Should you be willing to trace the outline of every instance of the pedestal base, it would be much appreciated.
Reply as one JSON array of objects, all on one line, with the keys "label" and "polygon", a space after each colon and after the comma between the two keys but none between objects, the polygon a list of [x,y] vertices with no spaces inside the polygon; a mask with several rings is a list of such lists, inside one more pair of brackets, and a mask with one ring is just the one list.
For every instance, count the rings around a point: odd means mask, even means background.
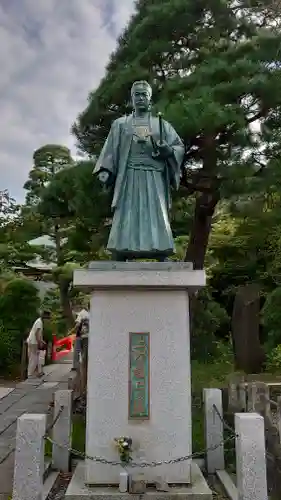
[{"label": "pedestal base", "polygon": [[[171,460],[191,455],[192,450],[191,425],[190,344],[188,293],[189,289],[198,288],[205,285],[205,273],[201,271],[193,271],[188,263],[142,263],[138,262],[122,263],[107,263],[92,263],[90,269],[76,271],[74,275],[74,284],[91,292],[90,327],[88,357],[86,453],[90,456],[99,456],[115,462],[119,459],[113,440],[122,436],[131,437],[133,441],[133,460],[137,462],[142,458],[146,462]],[[131,357],[131,346],[130,339],[132,334],[148,334],[149,338],[148,360],[146,364],[148,379],[145,396],[146,404],[149,409],[145,418],[132,418],[130,400],[132,381],[132,374],[129,370],[129,361]],[[164,464],[156,468],[146,468],[142,470],[148,482],[153,482],[155,475],[161,476],[166,483],[188,484],[191,480],[190,472],[191,460],[186,460],[175,464]],[[120,467],[101,464],[88,459],[85,480],[87,484],[119,484]]]},{"label": "pedestal base", "polygon": [[[84,462],[79,462],[74,473],[65,495],[65,500],[140,500],[140,494],[120,493],[117,487],[91,487],[85,486],[85,470],[86,466]],[[212,500],[213,496],[200,469],[196,463],[192,462],[191,467],[191,479],[192,483],[188,486],[182,487],[171,487],[169,492],[162,492],[156,491],[151,488],[143,495],[141,495],[142,500]]]}]

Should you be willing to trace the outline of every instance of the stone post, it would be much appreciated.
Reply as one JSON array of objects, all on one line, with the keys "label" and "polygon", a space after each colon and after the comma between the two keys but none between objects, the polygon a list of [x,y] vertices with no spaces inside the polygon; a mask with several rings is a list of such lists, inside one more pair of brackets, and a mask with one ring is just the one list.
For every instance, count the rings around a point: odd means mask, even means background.
[{"label": "stone post", "polygon": [[240,379],[238,380],[237,376],[232,376],[228,384],[228,411],[237,411],[238,407],[239,407],[238,390],[238,384],[240,381]]},{"label": "stone post", "polygon": [[223,418],[222,397],[222,391],[219,389],[204,389],[203,393],[205,417],[205,442],[207,450],[206,455],[206,468],[208,473],[212,474],[216,472],[216,470],[223,470],[225,466],[224,457],[224,446],[223,442],[224,438],[223,427],[223,423],[219,415]]},{"label": "stone post", "polygon": [[59,444],[58,445],[54,444],[52,450],[52,464],[54,468],[63,472],[69,472],[70,460],[71,437],[72,423],[72,390],[59,390],[55,392],[54,418],[55,420],[60,410],[61,413],[53,427],[52,437],[54,442]]},{"label": "stone post", "polygon": [[245,382],[240,382],[238,386],[238,396],[239,404],[241,411],[246,411],[247,407],[247,384],[246,386]]},{"label": "stone post", "polygon": [[268,417],[271,418],[270,397],[269,387],[264,383],[257,382],[249,384],[248,395],[248,411],[252,412],[256,412]]},{"label": "stone post", "polygon": [[264,421],[263,417],[255,413],[236,413],[235,418],[236,446],[236,462],[237,484],[238,496],[239,500],[268,500],[267,489],[266,462],[265,447],[265,442]]},{"label": "stone post", "polygon": [[24,414],[17,419],[17,424],[15,458],[14,473],[12,500],[41,500],[43,495],[44,452],[44,441],[43,437],[46,429],[46,415],[36,414]]}]

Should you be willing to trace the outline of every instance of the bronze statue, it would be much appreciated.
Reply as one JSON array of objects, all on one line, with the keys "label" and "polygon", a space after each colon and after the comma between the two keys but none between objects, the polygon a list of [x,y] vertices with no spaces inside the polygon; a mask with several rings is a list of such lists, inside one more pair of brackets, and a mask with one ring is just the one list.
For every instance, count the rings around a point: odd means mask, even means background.
[{"label": "bronze statue", "polygon": [[94,170],[101,182],[107,187],[112,186],[113,190],[112,208],[114,213],[107,249],[111,251],[115,260],[142,259],[155,259],[162,261],[174,253],[174,243],[169,220],[169,211],[171,207],[171,187],[178,190],[180,179],[180,171],[184,153],[184,146],[180,138],[170,124],[164,120],[160,114],[156,117],[152,116],[150,111],[152,92],[150,85],[145,81],[136,81],[133,85],[131,91],[133,110],[131,115],[121,117],[113,122],[108,136]]}]

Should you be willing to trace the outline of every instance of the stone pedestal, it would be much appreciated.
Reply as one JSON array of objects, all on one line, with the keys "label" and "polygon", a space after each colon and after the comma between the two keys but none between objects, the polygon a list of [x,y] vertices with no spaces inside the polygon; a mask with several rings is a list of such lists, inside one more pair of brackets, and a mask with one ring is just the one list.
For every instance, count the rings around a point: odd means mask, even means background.
[{"label": "stone pedestal", "polygon": [[[184,263],[97,262],[91,264],[88,270],[77,270],[74,274],[74,286],[91,292],[87,402],[86,453],[91,456],[100,456],[112,460],[118,460],[118,455],[114,446],[114,438],[123,436],[132,437],[134,448],[141,449],[142,459],[149,462],[167,460],[189,455],[192,451],[191,424],[190,345],[188,291],[200,288],[205,285],[205,273],[201,271],[194,271],[190,264]],[[149,333],[148,367],[149,395],[149,419],[131,419],[129,404],[129,379],[130,333]],[[167,483],[191,483],[191,459],[175,464],[143,469],[146,479],[150,482],[161,475]],[[88,460],[85,480],[87,484],[119,484],[120,468],[101,464]],[[133,454],[134,461],[138,460],[137,450]]]}]

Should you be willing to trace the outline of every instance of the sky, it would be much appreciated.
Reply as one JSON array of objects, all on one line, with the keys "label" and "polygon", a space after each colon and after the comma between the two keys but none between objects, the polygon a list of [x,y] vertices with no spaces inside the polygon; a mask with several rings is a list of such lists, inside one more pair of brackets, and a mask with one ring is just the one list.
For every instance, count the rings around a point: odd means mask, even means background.
[{"label": "sky", "polygon": [[104,74],[104,69],[110,54],[116,46],[116,39],[126,25],[133,11],[134,0],[0,0],[0,125],[0,190],[7,189],[18,202],[24,202],[24,194],[23,185],[32,166],[32,157],[34,150],[48,143],[68,145],[75,156],[75,139],[70,133],[70,128],[79,113],[84,110],[87,104],[88,93],[96,88]]}]

